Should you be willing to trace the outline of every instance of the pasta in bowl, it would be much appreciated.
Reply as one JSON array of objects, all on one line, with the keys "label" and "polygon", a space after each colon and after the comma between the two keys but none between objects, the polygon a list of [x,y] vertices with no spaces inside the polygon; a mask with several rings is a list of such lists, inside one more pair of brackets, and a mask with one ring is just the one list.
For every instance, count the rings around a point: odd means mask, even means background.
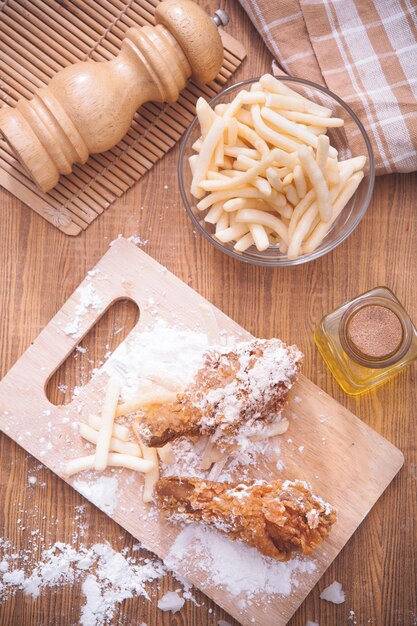
[{"label": "pasta in bowl", "polygon": [[320,257],[336,247],[353,232],[367,209],[372,193],[374,178],[374,165],[371,145],[362,125],[351,109],[339,98],[324,88],[305,80],[267,75],[242,82],[226,89],[209,102],[199,98],[196,107],[196,117],[182,140],[179,163],[179,181],[182,198],[190,217],[198,229],[214,246],[233,257],[256,265],[279,266],[300,264]]}]

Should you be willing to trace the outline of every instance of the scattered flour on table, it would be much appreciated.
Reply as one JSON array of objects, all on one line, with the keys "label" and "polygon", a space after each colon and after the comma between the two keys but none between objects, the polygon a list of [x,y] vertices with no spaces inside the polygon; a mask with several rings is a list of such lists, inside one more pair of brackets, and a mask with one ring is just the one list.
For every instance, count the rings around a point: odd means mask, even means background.
[{"label": "scattered flour on table", "polygon": [[[148,242],[149,241],[142,238],[138,235],[132,235],[128,237],[126,237],[126,239],[135,245],[139,247],[141,247],[145,246]],[[120,233],[119,233],[116,239],[112,240],[109,244],[109,247],[111,247],[118,241],[125,238],[124,235]]]},{"label": "scattered flour on table", "polygon": [[[296,575],[312,573],[316,568],[315,562],[310,559],[296,559],[286,562],[278,562],[262,556],[256,549],[239,542],[235,542],[206,528],[192,524],[183,529],[172,546],[165,560],[165,565],[175,571],[179,571],[187,577],[188,572],[184,570],[184,565],[188,560],[193,561],[193,565],[207,576],[207,583],[222,587],[235,597],[237,606],[242,610],[251,605],[255,598],[259,594],[263,595],[266,602],[270,601],[272,595],[288,596],[301,582]],[[191,559],[192,554],[198,558]]]},{"label": "scattered flour on table", "polygon": [[169,591],[159,599],[157,604],[158,608],[164,611],[171,611],[173,614],[181,610],[185,603],[185,600],[176,592]]},{"label": "scattered flour on table", "polygon": [[99,508],[109,515],[112,515],[116,506],[118,486],[118,480],[116,476],[109,477],[107,476],[101,476],[93,482],[88,482],[81,480],[74,480],[73,487]]},{"label": "scattered flour on table", "polygon": [[[126,599],[140,596],[149,600],[145,584],[160,578],[167,572],[161,562],[145,559],[138,560],[116,551],[109,544],[95,544],[89,548],[81,546],[76,550],[71,545],[59,542],[43,551],[38,562],[30,566],[27,562],[25,570],[18,568],[0,573],[0,602],[5,601],[17,591],[23,591],[25,595],[37,598],[43,589],[81,582],[84,601],[80,621],[80,626],[101,626],[112,621],[119,603]],[[7,559],[8,568],[17,558],[23,558],[16,552]]]},{"label": "scattered flour on table", "polygon": [[338,581],[334,581],[334,582],[323,590],[320,595],[320,599],[326,600],[333,603],[338,604],[342,604],[345,600],[345,593],[342,589],[342,585]]}]

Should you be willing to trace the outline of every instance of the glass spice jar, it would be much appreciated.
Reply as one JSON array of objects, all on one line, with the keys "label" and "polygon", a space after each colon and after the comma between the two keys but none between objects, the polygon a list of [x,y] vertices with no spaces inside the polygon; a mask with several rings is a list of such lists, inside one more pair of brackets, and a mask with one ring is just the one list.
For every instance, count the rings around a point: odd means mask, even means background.
[{"label": "glass spice jar", "polygon": [[377,287],[347,302],[324,317],[321,321],[314,335],[315,342],[322,356],[333,375],[344,391],[351,395],[358,395],[387,380],[417,358],[417,330],[409,316],[392,291],[385,287]]}]

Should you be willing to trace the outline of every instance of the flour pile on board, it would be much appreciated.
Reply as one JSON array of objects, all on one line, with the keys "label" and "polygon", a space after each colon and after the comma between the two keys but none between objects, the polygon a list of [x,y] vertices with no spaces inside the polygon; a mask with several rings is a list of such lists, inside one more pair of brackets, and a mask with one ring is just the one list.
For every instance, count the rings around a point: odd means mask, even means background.
[{"label": "flour pile on board", "polygon": [[164,566],[157,561],[146,559],[137,560],[115,550],[108,544],[95,544],[89,548],[81,547],[77,550],[68,544],[58,542],[48,549],[43,550],[40,560],[30,569],[12,568],[18,554],[6,554],[0,564],[0,601],[6,600],[19,590],[34,598],[38,597],[43,589],[82,582],[82,591],[84,595],[84,604],[80,620],[80,626],[100,626],[111,621],[115,613],[117,605],[126,599],[141,596],[150,600],[145,587],[147,583],[161,578],[166,572]]},{"label": "flour pile on board", "polygon": [[93,482],[88,482],[81,480],[74,481],[73,486],[78,491],[85,497],[106,513],[111,516],[115,510],[117,498],[118,484],[118,480],[116,476],[109,477],[107,476],[101,476]]},{"label": "flour pile on board", "polygon": [[139,396],[141,389],[141,382],[145,379],[156,384],[162,382],[168,387],[175,389],[182,389],[190,383],[203,361],[203,356],[209,347],[209,341],[206,333],[171,327],[163,320],[159,318],[152,327],[140,333],[132,333],[114,352],[109,358],[101,370],[118,379],[121,384],[121,397],[123,401]]},{"label": "flour pile on board", "polygon": [[78,296],[79,300],[78,304],[76,305],[74,318],[65,326],[63,330],[66,335],[77,337],[81,334],[81,327],[85,317],[89,309],[99,310],[103,305],[102,298],[97,293],[92,283],[88,281],[88,283],[79,287],[76,292],[76,296]]},{"label": "flour pile on board", "polygon": [[256,549],[239,542],[235,542],[206,528],[194,524],[184,528],[171,548],[165,560],[165,565],[187,577],[188,572],[184,571],[187,561],[193,562],[193,567],[196,567],[206,575],[208,584],[223,588],[236,598],[236,605],[242,610],[251,605],[255,599],[258,603],[260,593],[266,603],[271,601],[273,595],[287,596],[301,583],[296,575],[309,574],[316,569],[315,561],[311,559],[296,559],[286,562],[279,562],[262,556]]}]

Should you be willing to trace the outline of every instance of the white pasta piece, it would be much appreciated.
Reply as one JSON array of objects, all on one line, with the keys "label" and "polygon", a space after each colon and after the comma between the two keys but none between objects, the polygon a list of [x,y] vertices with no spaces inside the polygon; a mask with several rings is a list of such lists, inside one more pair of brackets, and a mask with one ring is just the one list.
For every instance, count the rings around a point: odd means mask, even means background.
[{"label": "white pasta piece", "polygon": [[283,82],[278,80],[270,74],[266,74],[261,77],[259,82],[265,90],[282,95],[285,95],[301,99],[306,104],[306,111],[315,115],[322,117],[330,117],[332,113],[331,109],[330,109],[311,101],[297,92],[290,88]]},{"label": "white pasta piece", "polygon": [[301,200],[306,194],[307,192],[307,186],[303,171],[300,165],[298,165],[294,168],[293,177],[294,183],[297,194]]},{"label": "white pasta piece", "polygon": [[[139,447],[136,443],[128,441],[121,441],[113,436],[110,441],[110,451],[115,452],[136,456],[141,456],[141,452]],[[98,436],[98,431],[88,425],[84,423],[80,423],[79,429],[79,433],[81,437],[91,443],[96,444]]]},{"label": "white pasta piece", "polygon": [[226,230],[229,226],[229,215],[225,212],[224,211],[216,224],[216,234],[219,232]]},{"label": "white pasta piece", "polygon": [[250,232],[253,238],[257,250],[261,252],[266,250],[269,246],[270,242],[267,234],[263,226],[257,223],[249,224]]},{"label": "white pasta piece", "polygon": [[303,252],[310,253],[314,251],[325,237],[332,225],[351,198],[357,189],[364,176],[363,170],[354,173],[341,189],[339,194],[333,205],[333,211],[331,219],[327,222],[320,222],[306,242],[303,248]]},{"label": "white pasta piece", "polygon": [[214,307],[207,302],[202,301],[198,306],[198,316],[201,324],[208,339],[210,344],[218,344],[220,336],[220,331],[216,315],[214,311]]},{"label": "white pasta piece", "polygon": [[242,252],[243,252],[253,245],[254,245],[254,241],[251,233],[249,231],[249,233],[245,235],[237,241],[233,248],[237,251]]},{"label": "white pasta piece", "polygon": [[276,191],[281,192],[283,191],[283,186],[282,181],[279,175],[278,171],[276,167],[270,167],[266,169],[266,175],[267,179],[270,184]]},{"label": "white pasta piece", "polygon": [[163,446],[162,447],[157,449],[157,453],[162,462],[167,465],[170,466],[174,465],[176,459],[173,450],[171,443],[168,442],[168,443]]},{"label": "white pasta piece", "polygon": [[236,146],[225,146],[224,151],[226,155],[232,157],[237,158],[241,155],[247,156],[253,159],[257,160],[260,158],[260,154],[257,150],[249,148],[245,148]]},{"label": "white pasta piece", "polygon": [[223,120],[224,120],[225,124],[228,124],[229,120],[236,116],[242,106],[242,97],[247,91],[243,90],[238,93],[232,101],[228,104],[227,104],[222,116]]},{"label": "white pasta piece", "polygon": [[191,185],[191,192],[194,197],[200,198],[205,194],[199,187],[200,182],[204,179],[208,170],[218,142],[223,135],[224,125],[223,119],[217,116],[216,117],[211,127],[203,141],[200,151],[198,161],[196,165]]},{"label": "white pasta piece", "polygon": [[304,171],[310,180],[316,194],[317,204],[321,219],[324,221],[330,220],[332,212],[332,208],[329,191],[322,172],[320,168],[307,147],[301,147],[298,152],[299,159]]},{"label": "white pasta piece", "polygon": [[215,234],[216,238],[223,243],[227,243],[231,241],[235,241],[239,239],[248,232],[249,228],[247,224],[242,223],[240,224],[236,224],[231,226],[226,229]]},{"label": "white pasta piece", "polygon": [[263,90],[263,88],[260,82],[259,81],[251,84],[250,89],[251,92],[262,92]]},{"label": "white pasta piece", "polygon": [[359,156],[355,157],[342,161],[336,162],[336,166],[338,167],[340,171],[344,170],[345,168],[349,168],[349,170],[352,174],[357,171],[362,170],[365,166],[366,160],[366,156]]},{"label": "white pasta piece", "polygon": [[[130,436],[130,430],[125,426],[113,423],[112,437],[119,439],[121,441],[128,441]],[[88,425],[92,428],[96,430],[100,430],[101,426],[101,418],[96,415],[89,415],[87,421]]]},{"label": "white pasta piece", "polygon": [[305,212],[296,226],[289,243],[287,255],[289,259],[294,259],[298,257],[300,252],[302,243],[310,229],[318,213],[317,203],[315,201]]},{"label": "white pasta piece", "polygon": [[208,223],[215,224],[220,218],[223,212],[223,202],[220,201],[213,204],[208,212],[204,218],[204,220]]},{"label": "white pasta piece", "polygon": [[282,95],[274,93],[268,93],[265,103],[267,107],[283,110],[298,111],[303,113],[307,112],[306,104],[300,97],[296,97],[287,95]]},{"label": "white pasta piece", "polygon": [[326,134],[327,130],[325,127],[311,126],[308,127],[310,133],[311,132],[317,136],[324,134]]},{"label": "white pasta piece", "polygon": [[224,113],[226,110],[228,105],[225,103],[218,103],[214,108],[215,114],[221,117]]},{"label": "white pasta piece", "polygon": [[329,137],[326,135],[320,135],[317,140],[317,144],[316,161],[321,170],[324,172],[328,159],[330,143]]},{"label": "white pasta piece", "polygon": [[292,183],[294,176],[293,172],[289,172],[291,173],[286,174],[283,179],[282,181],[283,187],[285,187]]},{"label": "white pasta piece", "polygon": [[225,453],[220,451],[210,440],[208,440],[203,453],[200,465],[203,470],[208,470],[214,462],[218,462],[225,457]]},{"label": "white pasta piece", "polygon": [[[238,136],[238,126],[237,119],[234,117],[228,121],[226,129],[227,135],[227,145],[230,146],[235,146]],[[229,154],[229,156],[233,156],[231,155]]]},{"label": "white pasta piece", "polygon": [[340,175],[338,171],[331,170],[326,164],[326,166],[323,172],[323,173],[325,180],[329,187],[332,186],[338,185],[340,181]]},{"label": "white pasta piece", "polygon": [[264,157],[269,154],[270,151],[268,146],[264,139],[248,125],[238,121],[238,135],[250,143],[261,156]]},{"label": "white pasta piece", "polygon": [[223,137],[220,137],[214,155],[214,162],[217,167],[224,167],[224,141]]},{"label": "white pasta piece", "polygon": [[[152,471],[153,467],[153,463],[149,460],[135,456],[115,453],[110,453],[108,456],[108,467],[122,467],[145,473]],[[90,455],[70,460],[66,463],[65,474],[68,477],[74,474],[83,471],[95,469],[95,455]]]},{"label": "white pasta piece", "polygon": [[234,178],[240,175],[240,171],[234,170],[222,169],[222,171],[220,172],[208,171],[207,174],[207,180],[218,180],[230,178]]},{"label": "white pasta piece", "polygon": [[270,227],[274,231],[286,242],[288,243],[288,230],[287,228],[280,219],[266,212],[253,209],[243,209],[238,212],[237,219],[238,222],[244,222],[252,224],[259,224]]},{"label": "white pasta piece", "polygon": [[300,199],[297,193],[294,185],[291,184],[286,187],[285,194],[288,200],[293,206],[297,205]]},{"label": "white pasta piece", "polygon": [[226,169],[232,169],[233,165],[233,159],[225,155],[224,158],[224,163],[223,167]]},{"label": "white pasta piece", "polygon": [[236,164],[239,164],[243,166],[241,169],[247,170],[259,164],[260,163],[259,159],[254,159],[250,157],[243,154],[240,154],[236,159],[234,164],[233,167],[236,168]]},{"label": "white pasta piece", "polygon": [[[299,146],[299,144],[291,138],[286,135],[277,132],[268,126],[261,117],[261,110],[259,105],[253,105],[251,108],[251,113],[254,127],[257,133],[265,140],[284,151],[289,152],[293,152],[297,150]],[[264,109],[272,112],[270,109]]]},{"label": "white pasta piece", "polygon": [[234,198],[229,200],[224,203],[223,207],[226,212],[233,212],[245,208],[255,208],[259,209],[264,210],[266,209],[265,200],[261,199],[253,198],[255,199],[247,198]]},{"label": "white pasta piece", "polygon": [[288,119],[293,121],[298,122],[309,125],[322,127],[329,128],[342,127],[344,124],[344,120],[340,118],[334,117],[327,117],[317,116],[301,112],[290,110],[280,110],[280,115]]},{"label": "white pasta piece", "polygon": [[260,176],[259,176],[254,179],[253,184],[262,194],[262,195],[267,197],[272,195],[272,188],[268,181]]},{"label": "white pasta piece", "polygon": [[283,218],[288,220],[290,219],[292,215],[294,210],[293,206],[287,203],[282,207],[274,206],[274,208],[282,217]]},{"label": "white pasta piece", "polygon": [[238,177],[232,180],[221,180],[217,181],[211,180],[203,180],[198,184],[201,188],[207,191],[220,191],[227,190],[250,183],[259,175],[264,173],[267,168],[279,157],[280,152],[273,149],[270,153],[259,161],[252,167]]},{"label": "white pasta piece", "polygon": [[152,501],[153,491],[155,486],[159,479],[159,469],[157,451],[153,448],[149,448],[143,444],[143,443],[139,438],[139,442],[141,447],[144,460],[148,461],[153,467],[146,473],[145,478],[144,488],[143,495],[143,501],[147,503]]},{"label": "white pasta piece", "polygon": [[95,461],[95,470],[102,471],[106,469],[108,462],[108,457],[114,422],[120,390],[120,384],[118,380],[110,377],[107,387],[101,415],[100,428],[98,435],[96,446]]},{"label": "white pasta piece", "polygon": [[167,389],[154,389],[143,393],[137,398],[133,398],[130,400],[117,406],[117,416],[121,416],[136,412],[146,406],[154,404],[162,404],[174,401],[176,398],[176,392],[165,390]]},{"label": "white pasta piece", "polygon": [[[304,144],[310,145],[313,148],[317,148],[318,137],[299,124],[288,120],[278,113],[264,106],[260,111],[260,113],[264,119],[268,121],[281,131],[288,133],[293,137],[299,139]],[[337,157],[337,150],[333,147],[329,147],[329,155],[333,157]]]},{"label": "white pasta piece", "polygon": [[242,108],[237,115],[236,118],[237,121],[242,123],[246,125],[251,128],[253,128],[252,116],[249,110],[245,109]]},{"label": "white pasta piece", "polygon": [[290,241],[292,237],[297,224],[299,220],[305,212],[311,205],[316,199],[316,195],[314,190],[310,190],[299,203],[294,209],[290,221],[289,228],[289,235]]},{"label": "white pasta piece", "polygon": [[202,137],[200,136],[192,145],[192,149],[196,152],[200,152],[201,147],[202,143]]},{"label": "white pasta piece", "polygon": [[283,434],[288,431],[289,426],[289,422],[287,418],[283,418],[277,422],[271,424],[266,426],[260,431],[253,435],[248,435],[252,441],[259,441],[279,435]]},{"label": "white pasta piece", "polygon": [[252,91],[250,92],[242,92],[241,98],[244,105],[260,104],[264,104],[266,102],[267,94],[263,91]]},{"label": "white pasta piece", "polygon": [[259,198],[261,196],[260,192],[256,189],[249,186],[245,186],[244,188],[221,191],[211,193],[206,196],[198,202],[197,207],[200,210],[204,210],[210,207],[215,203],[228,200],[232,198],[241,197]]},{"label": "white pasta piece", "polygon": [[201,131],[202,139],[206,137],[216,117],[216,114],[208,103],[204,98],[200,97],[197,101],[196,106],[196,114],[199,121]]},{"label": "white pasta piece", "polygon": [[194,174],[197,160],[198,160],[198,155],[196,154],[192,155],[188,158],[188,159],[192,175]]}]

